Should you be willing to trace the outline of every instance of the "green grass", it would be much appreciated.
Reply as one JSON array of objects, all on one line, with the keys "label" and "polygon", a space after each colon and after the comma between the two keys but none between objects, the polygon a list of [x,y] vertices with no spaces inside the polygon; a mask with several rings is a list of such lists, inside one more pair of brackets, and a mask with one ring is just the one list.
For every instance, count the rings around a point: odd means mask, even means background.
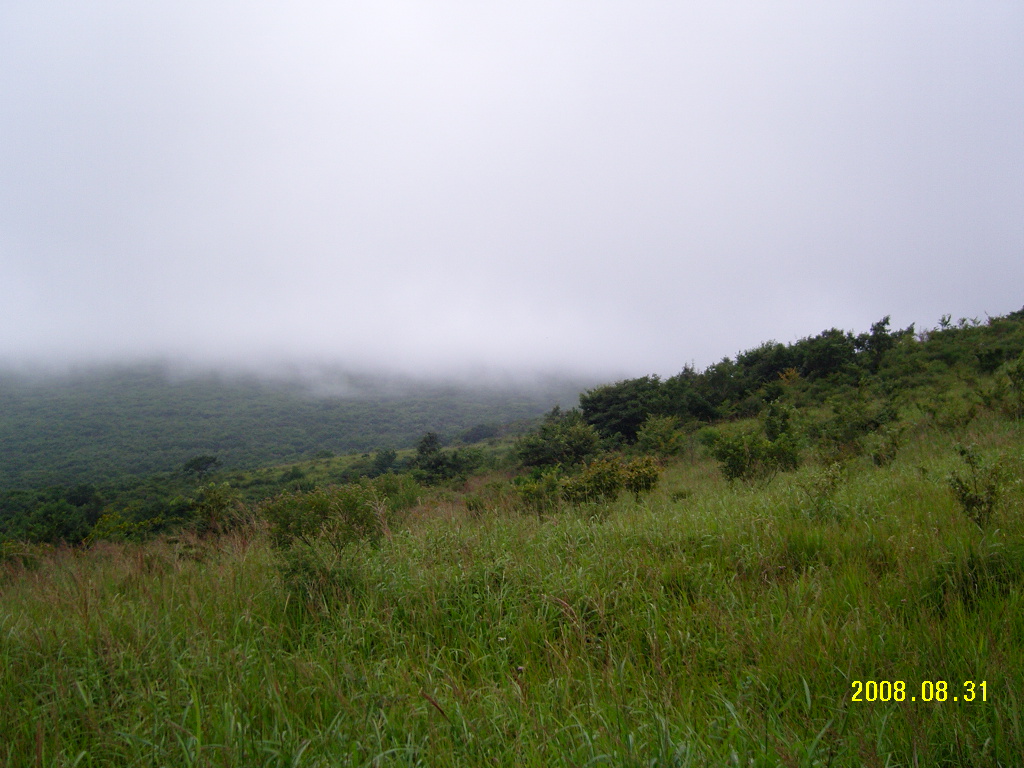
[{"label": "green grass", "polygon": [[[98,544],[90,550],[46,553],[35,570],[9,557],[0,576],[0,762],[12,766],[477,766],[702,766],[1011,766],[1024,754],[1024,488],[1024,437],[1013,423],[974,421],[953,435],[927,427],[912,435],[894,462],[883,469],[858,458],[831,480],[813,463],[762,486],[725,483],[713,464],[692,457],[668,468],[658,489],[638,503],[627,497],[609,507],[586,506],[544,518],[495,510],[468,512],[458,493],[427,500],[377,546],[352,546],[335,587],[306,597],[283,587],[263,531],[247,529],[215,540],[167,539],[143,545]],[[955,443],[972,442],[986,458],[1000,457],[1007,470],[1002,501],[991,524],[982,531],[958,509],[945,478],[958,465]],[[851,702],[855,680],[905,680],[905,702]],[[952,702],[965,680],[986,681],[987,702]],[[947,702],[920,702],[921,681],[949,681]]]}]

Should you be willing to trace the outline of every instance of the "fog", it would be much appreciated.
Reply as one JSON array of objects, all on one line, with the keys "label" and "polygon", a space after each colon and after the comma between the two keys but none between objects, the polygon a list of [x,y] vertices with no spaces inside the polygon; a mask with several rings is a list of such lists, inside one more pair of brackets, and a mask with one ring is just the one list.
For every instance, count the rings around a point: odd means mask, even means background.
[{"label": "fog", "polygon": [[689,363],[701,367],[772,338],[786,343],[833,326],[860,331],[887,314],[895,327],[936,325],[942,314],[983,318],[1021,309],[1024,298],[1024,5],[1016,2],[560,2],[265,2],[250,0],[152,2],[37,0],[4,5],[0,22],[0,362],[28,366],[162,359],[184,364],[301,369],[329,365],[431,375],[529,371],[618,375],[673,374]]}]

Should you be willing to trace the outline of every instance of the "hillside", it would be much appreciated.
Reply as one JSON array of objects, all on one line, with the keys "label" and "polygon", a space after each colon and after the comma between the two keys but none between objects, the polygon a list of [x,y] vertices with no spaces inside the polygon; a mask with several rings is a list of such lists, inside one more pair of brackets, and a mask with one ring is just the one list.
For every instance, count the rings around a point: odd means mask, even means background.
[{"label": "hillside", "polygon": [[21,504],[0,547],[0,757],[5,765],[532,766],[1016,766],[1024,744],[1024,312],[1002,318],[894,331],[883,320],[861,335],[833,329],[787,345],[773,343],[668,380],[648,376],[594,387],[581,394],[579,410],[553,409],[526,435],[484,446],[446,445],[434,434],[423,435],[412,450],[316,459],[293,465],[155,476],[120,496],[117,488],[46,489],[7,498]]},{"label": "hillside", "polygon": [[593,382],[553,378],[530,384],[450,384],[375,376],[340,376],[312,387],[304,381],[243,376],[181,375],[159,366],[104,368],[71,375],[35,377],[0,371],[0,489],[106,482],[125,476],[140,476],[177,469],[195,455],[216,455],[225,468],[253,467],[297,461],[319,455],[411,447],[428,430],[453,440],[477,426],[476,435],[501,434],[513,424],[532,421],[554,404],[575,405],[579,391]]}]

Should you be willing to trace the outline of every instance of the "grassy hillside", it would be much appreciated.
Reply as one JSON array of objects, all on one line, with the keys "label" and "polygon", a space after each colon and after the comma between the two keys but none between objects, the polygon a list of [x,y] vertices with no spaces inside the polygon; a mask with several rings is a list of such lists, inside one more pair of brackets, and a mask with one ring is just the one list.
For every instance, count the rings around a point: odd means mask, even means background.
[{"label": "grassy hillside", "polygon": [[311,389],[300,383],[234,376],[173,376],[159,366],[101,370],[60,377],[32,378],[9,373],[0,374],[0,490],[28,486],[106,482],[126,475],[138,476],[177,469],[194,455],[215,454],[226,467],[252,467],[295,461],[319,455],[411,446],[428,430],[453,438],[479,425],[491,426],[492,431],[516,421],[533,420],[556,403],[574,405],[579,392],[588,382],[552,379],[535,385],[452,385],[371,377],[343,378],[341,390]]},{"label": "grassy hillside", "polygon": [[[82,488],[24,507],[27,536],[0,545],[0,760],[11,766],[189,765],[346,766],[1017,766],[1024,746],[1024,315],[890,334],[882,322],[860,337],[833,330],[788,346],[774,344],[664,382],[648,376],[586,391],[579,411],[552,410],[529,435],[483,450],[423,438],[413,451],[309,460],[299,465],[224,471],[189,480],[191,498],[171,498],[171,478],[102,501]],[[58,544],[63,511],[88,519],[73,547]]]},{"label": "grassy hillside", "polygon": [[[894,461],[883,468],[862,457],[836,470],[812,462],[765,485],[725,482],[715,461],[695,455],[671,460],[656,490],[641,499],[578,505],[541,519],[486,491],[501,484],[500,476],[480,477],[461,494],[426,490],[411,508],[390,520],[389,536],[346,548],[329,581],[297,593],[285,578],[260,522],[221,537],[164,539],[144,544],[99,544],[86,553],[7,554],[0,605],[0,749],[6,765],[452,765],[1010,766],[1024,753],[1024,487],[1024,437],[1019,424],[989,417],[953,431],[922,423]],[[1000,499],[992,520],[980,529],[959,506],[946,478],[967,468],[954,445],[972,443],[986,465],[1001,464]],[[465,501],[472,495],[491,498],[483,511]],[[876,681],[860,699],[856,681]]]}]

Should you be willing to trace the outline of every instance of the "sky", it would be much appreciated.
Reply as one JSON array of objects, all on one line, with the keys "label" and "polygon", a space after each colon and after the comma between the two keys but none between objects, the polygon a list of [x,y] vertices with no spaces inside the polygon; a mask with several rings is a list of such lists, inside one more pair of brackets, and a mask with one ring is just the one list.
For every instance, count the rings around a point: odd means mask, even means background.
[{"label": "sky", "polygon": [[412,373],[499,370],[670,376],[689,364],[702,367],[771,339],[788,343],[832,327],[861,332],[887,314],[895,327],[935,327],[941,316],[986,318],[1024,307],[1024,3],[864,0],[856,3],[610,0],[389,0],[345,1],[197,0],[32,0],[0,6],[0,362],[62,365],[161,358],[214,366],[337,365]]}]

